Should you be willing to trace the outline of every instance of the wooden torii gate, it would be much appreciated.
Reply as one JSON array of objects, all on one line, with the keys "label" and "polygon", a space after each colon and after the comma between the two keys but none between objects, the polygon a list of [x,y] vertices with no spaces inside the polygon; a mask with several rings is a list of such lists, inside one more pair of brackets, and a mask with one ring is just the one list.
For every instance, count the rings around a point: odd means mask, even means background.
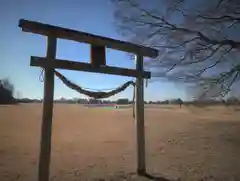
[{"label": "wooden torii gate", "polygon": [[[25,32],[29,32],[42,35],[47,37],[47,50],[46,57],[37,57],[31,56],[31,61],[30,65],[33,66],[44,67],[45,71],[44,82],[43,110],[42,117],[41,138],[40,147],[38,181],[48,181],[49,179],[50,168],[51,146],[52,122],[54,91],[54,69],[62,69],[82,71],[117,75],[124,76],[136,77],[136,98],[135,107],[136,113],[135,120],[136,118],[137,142],[137,172],[140,176],[146,173],[145,156],[145,143],[144,120],[144,92],[143,79],[145,78],[149,79],[151,76],[150,72],[143,71],[143,56],[154,58],[158,56],[158,51],[155,49],[149,48],[126,42],[112,39],[74,30],[41,23],[38,22],[21,19],[19,21],[19,27]],[[65,60],[56,59],[57,39],[58,38],[64,39],[91,44],[91,63],[87,63]],[[122,51],[133,53],[137,56],[136,69],[130,69],[108,66],[106,64],[105,49],[110,48]]]}]

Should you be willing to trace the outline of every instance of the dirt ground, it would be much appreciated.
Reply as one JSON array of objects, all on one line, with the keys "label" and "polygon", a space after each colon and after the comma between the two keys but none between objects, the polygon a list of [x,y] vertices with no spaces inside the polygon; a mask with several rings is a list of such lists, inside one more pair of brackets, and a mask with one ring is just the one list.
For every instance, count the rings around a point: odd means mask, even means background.
[{"label": "dirt ground", "polygon": [[[165,180],[162,178],[173,180],[180,178],[183,180],[198,180],[203,177],[209,180],[240,180],[240,111],[236,108],[214,107],[204,108],[184,107],[180,108],[176,106],[147,106],[145,110],[146,154],[147,170],[149,174],[148,178],[144,177],[137,177],[136,172],[136,136],[135,123],[132,116],[132,109],[96,108],[87,108],[80,105],[66,104],[55,104],[54,110],[52,144],[51,173],[51,181],[101,180],[147,180],[155,178],[155,180]],[[37,173],[40,137],[42,104],[20,104],[22,105],[0,106],[0,181],[32,181],[37,180]]]}]

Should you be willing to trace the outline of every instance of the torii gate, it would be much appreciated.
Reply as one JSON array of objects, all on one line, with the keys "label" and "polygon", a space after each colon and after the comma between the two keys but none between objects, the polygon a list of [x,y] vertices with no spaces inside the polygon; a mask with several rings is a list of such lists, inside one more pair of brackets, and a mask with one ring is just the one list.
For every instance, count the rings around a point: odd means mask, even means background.
[{"label": "torii gate", "polygon": [[[151,76],[150,72],[143,71],[143,56],[154,58],[158,56],[158,51],[154,49],[126,42],[112,39],[74,30],[41,23],[37,22],[20,19],[19,22],[19,27],[25,32],[29,32],[42,35],[47,36],[48,40],[46,57],[31,57],[31,61],[30,65],[33,66],[44,67],[45,71],[43,105],[40,149],[39,162],[38,181],[49,181],[51,149],[52,120],[53,110],[54,86],[54,69],[62,69],[82,71],[99,73],[112,74],[116,75],[136,77],[136,100],[135,107],[136,113],[135,120],[136,118],[137,140],[137,174],[142,175],[146,174],[145,155],[145,142],[144,119],[144,92],[143,79],[145,78],[149,79]],[[56,59],[57,39],[58,38],[64,39],[91,44],[91,63],[74,62],[74,61]],[[106,64],[105,49],[110,48],[122,51],[133,53],[137,56],[136,69],[130,69],[108,66]]]}]

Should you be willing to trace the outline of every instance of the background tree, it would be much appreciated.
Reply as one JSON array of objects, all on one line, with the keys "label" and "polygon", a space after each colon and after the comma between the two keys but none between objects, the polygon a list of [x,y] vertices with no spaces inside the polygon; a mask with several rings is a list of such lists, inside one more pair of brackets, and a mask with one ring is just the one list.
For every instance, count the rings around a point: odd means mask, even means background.
[{"label": "background tree", "polygon": [[239,98],[232,96],[234,97],[231,97],[227,98],[226,103],[229,105],[238,105],[240,101],[240,100],[237,99]]},{"label": "background tree", "polygon": [[129,99],[125,98],[120,98],[122,99],[119,99],[115,102],[118,104],[129,104],[130,100],[129,102]]},{"label": "background tree", "polygon": [[14,103],[14,99],[15,100],[13,96],[14,90],[14,88],[13,83],[12,85],[8,79],[3,79],[1,80],[0,81],[0,104],[7,104]]},{"label": "background tree", "polygon": [[182,107],[183,101],[179,98],[177,99],[176,100],[176,104],[179,104],[180,108]]},{"label": "background tree", "polygon": [[158,101],[158,104],[169,104],[171,102],[169,100],[166,100],[162,101]]},{"label": "background tree", "polygon": [[112,0],[115,6],[115,12],[116,24],[120,33],[121,33],[135,43],[150,46],[158,49],[160,53],[156,59],[148,59],[145,63],[146,68],[153,72],[153,77],[175,82],[185,83],[192,89],[191,93],[195,94],[197,89],[197,94],[201,93],[202,97],[221,98],[231,91],[235,89],[239,90],[240,71],[240,34],[238,33],[240,29],[240,0],[153,0],[149,1],[145,0]]}]

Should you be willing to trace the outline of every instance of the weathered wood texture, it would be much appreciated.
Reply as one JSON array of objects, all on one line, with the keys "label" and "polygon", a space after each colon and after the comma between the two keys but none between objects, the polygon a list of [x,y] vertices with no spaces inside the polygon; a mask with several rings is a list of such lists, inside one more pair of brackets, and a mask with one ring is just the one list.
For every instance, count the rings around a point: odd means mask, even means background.
[{"label": "weathered wood texture", "polygon": [[[144,116],[144,86],[143,77],[139,74],[136,80],[136,89],[135,87],[136,95],[136,101],[135,105],[136,115],[135,117],[136,121],[136,128],[137,136],[136,134],[137,140],[137,170],[138,174],[143,175],[146,173],[145,153],[145,135]],[[143,58],[141,55],[137,55],[137,59],[136,66],[137,71],[142,72],[143,70]]]},{"label": "weathered wood texture", "polygon": [[105,47],[103,46],[91,45],[91,64],[95,67],[105,66],[106,64],[106,54]]},{"label": "weathered wood texture", "polygon": [[88,63],[79,62],[64,60],[59,59],[55,59],[52,61],[46,61],[46,58],[32,56],[30,65],[33,66],[46,67],[59,69],[63,69],[80,71],[93,72],[98,73],[102,73],[116,75],[133,77],[137,77],[140,73],[141,74],[143,78],[149,79],[151,77],[151,73],[149,72],[144,71],[142,72],[137,70],[131,69],[123,68],[108,66],[99,67],[95,67]]},{"label": "weathered wood texture", "polygon": [[76,41],[78,42],[82,42],[94,45],[105,46],[105,47],[114,49],[131,53],[138,54],[143,56],[150,57],[154,58],[158,56],[158,50],[151,48],[146,47],[123,41],[111,39],[111,38],[104,37],[91,34],[83,32],[65,28],[60,27],[41,23],[38,22],[21,19],[19,21],[19,27],[21,27],[23,31],[28,32],[30,32],[47,36],[53,36],[57,38],[59,38]]},{"label": "weathered wood texture", "polygon": [[[54,72],[53,68],[45,68],[44,92],[43,101],[43,112],[42,117],[41,138],[40,147],[39,164],[38,177],[38,181],[48,181],[49,179],[51,152],[51,145],[52,123],[53,110],[54,88]],[[46,58],[48,62],[51,62],[54,58],[55,60],[56,52],[57,40],[56,38],[48,37],[47,58]]]}]

